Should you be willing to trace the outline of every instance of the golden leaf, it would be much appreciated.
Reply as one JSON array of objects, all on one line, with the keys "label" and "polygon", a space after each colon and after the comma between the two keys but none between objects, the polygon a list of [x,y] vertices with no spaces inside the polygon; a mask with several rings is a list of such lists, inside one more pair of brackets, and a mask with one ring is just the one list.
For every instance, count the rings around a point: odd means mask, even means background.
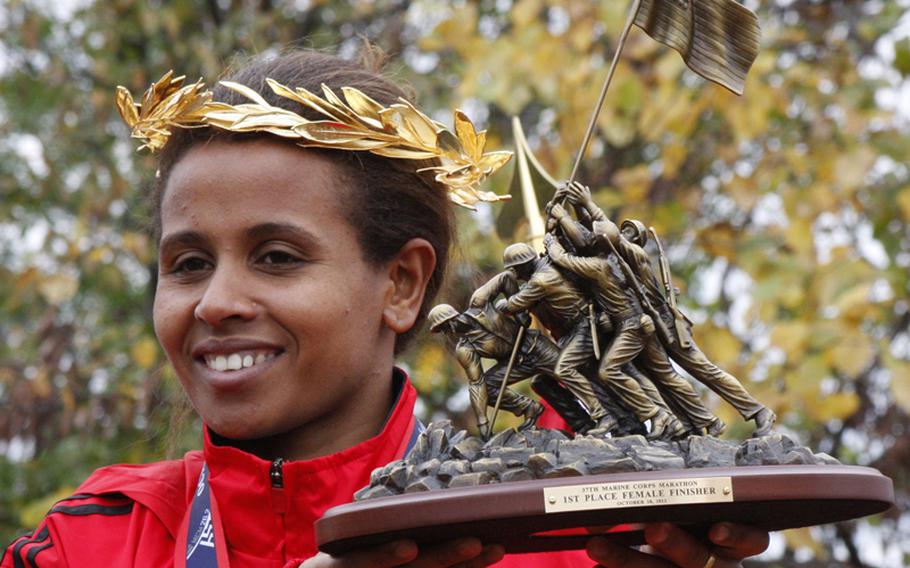
[{"label": "golden leaf", "polygon": [[437,135],[436,147],[443,156],[452,160],[456,159],[465,152],[465,150],[462,144],[456,136],[449,130],[441,130]]},{"label": "golden leaf", "polygon": [[220,81],[220,84],[250,99],[255,103],[267,108],[269,105],[265,99],[260,94],[246,86],[232,81]]},{"label": "golden leaf", "polygon": [[367,132],[359,131],[346,125],[335,122],[325,121],[312,122],[300,123],[293,127],[294,132],[313,142],[319,142],[327,144],[340,144],[355,141],[367,141],[376,143],[378,147],[390,144],[390,140],[377,139]]},{"label": "golden leaf", "polygon": [[384,147],[371,151],[374,153],[381,156],[400,159],[408,159],[419,160],[430,159],[436,157],[436,154],[432,152],[420,150],[413,150],[397,147]]},{"label": "golden leaf", "polygon": [[281,112],[279,108],[272,111],[261,111],[238,115],[234,122],[230,125],[230,129],[237,132],[251,132],[267,128],[286,130],[293,130],[297,127],[306,124],[301,121],[299,116],[287,111]]},{"label": "golden leaf", "polygon": [[482,152],[482,147],[478,149],[477,145],[478,139],[477,134],[473,125],[466,115],[460,110],[456,110],[454,120],[455,133],[466,153],[475,161],[479,159]]},{"label": "golden leaf", "polygon": [[292,100],[309,107],[310,105],[310,98],[301,93],[302,92],[308,94],[310,92],[301,88],[296,91],[288,88],[269,77],[265,80],[274,93],[282,97]]},{"label": "golden leaf", "polygon": [[[396,110],[400,119],[400,127],[411,135],[410,137],[405,137],[419,147],[428,148],[435,148],[438,126],[408,103],[403,102],[399,104],[395,104],[390,107]],[[403,133],[400,129],[399,133]]]},{"label": "golden leaf", "polygon": [[213,127],[236,132],[262,132],[297,140],[299,146],[370,152],[387,158],[419,160],[437,159],[440,165],[428,169],[436,172],[436,180],[447,186],[453,203],[469,206],[479,201],[497,201],[508,197],[475,189],[477,185],[507,162],[511,154],[507,152],[483,153],[486,137],[484,132],[478,133],[468,118],[459,111],[455,112],[455,133],[422,113],[407,100],[402,99],[386,108],[357,89],[342,86],[342,99],[328,85],[322,84],[323,98],[303,88],[291,89],[271,79],[265,81],[276,95],[295,101],[329,120],[313,121],[291,111],[272,106],[256,91],[238,83],[223,80],[223,85],[249,99],[250,103],[234,105],[211,101],[211,94],[200,81],[183,87],[184,76],[173,78],[169,71],[147,90],[138,106],[125,88],[117,88],[116,102],[122,118],[132,128],[132,136],[146,141],[141,147],[156,151],[164,146],[173,128]]},{"label": "golden leaf", "polygon": [[119,85],[116,90],[115,101],[118,109],[122,118],[127,125],[132,129],[139,121],[139,116],[137,106],[134,102],[131,95],[127,89]]},{"label": "golden leaf", "polygon": [[486,153],[478,162],[478,167],[487,175],[493,173],[507,163],[512,157],[512,153],[504,151]]},{"label": "golden leaf", "polygon": [[361,119],[367,119],[375,122],[376,127],[381,127],[381,121],[379,113],[384,107],[367,95],[356,89],[348,87],[343,87],[342,91],[348,104]]}]

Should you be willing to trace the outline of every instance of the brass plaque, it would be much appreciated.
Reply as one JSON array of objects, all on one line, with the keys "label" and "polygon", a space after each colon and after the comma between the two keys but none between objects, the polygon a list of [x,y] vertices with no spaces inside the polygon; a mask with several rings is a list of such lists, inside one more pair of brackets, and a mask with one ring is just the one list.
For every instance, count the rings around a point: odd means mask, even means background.
[{"label": "brass plaque", "polygon": [[733,502],[733,496],[731,477],[706,477],[654,480],[639,480],[623,482],[599,483],[543,488],[546,513],[648,506],[658,506],[703,503]]}]

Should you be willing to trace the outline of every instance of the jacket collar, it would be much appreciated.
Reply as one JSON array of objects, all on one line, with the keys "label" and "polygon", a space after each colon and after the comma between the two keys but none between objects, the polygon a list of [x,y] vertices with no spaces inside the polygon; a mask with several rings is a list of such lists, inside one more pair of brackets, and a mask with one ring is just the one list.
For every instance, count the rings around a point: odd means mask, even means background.
[{"label": "jacket collar", "polygon": [[270,462],[230,446],[216,445],[206,427],[204,439],[204,457],[210,472],[211,491],[218,504],[232,560],[239,562],[270,559],[283,561],[307,558],[316,552],[313,525],[328,508],[352,501],[353,493],[368,483],[372,470],[402,457],[414,424],[413,409],[416,399],[416,392],[404,372],[396,368],[392,375],[398,395],[381,432],[366,441],[336,453],[303,461]]}]

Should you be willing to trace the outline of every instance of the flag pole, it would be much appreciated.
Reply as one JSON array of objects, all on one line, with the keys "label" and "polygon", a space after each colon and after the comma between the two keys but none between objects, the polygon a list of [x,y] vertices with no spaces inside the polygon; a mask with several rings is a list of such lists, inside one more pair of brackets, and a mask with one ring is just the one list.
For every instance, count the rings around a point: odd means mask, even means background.
[{"label": "flag pole", "polygon": [[591,117],[583,140],[568,181],[568,185],[574,182],[581,162],[586,151],[596,125],[597,118],[601,111],[606,95],[614,74],[621,53],[623,49],[630,31],[633,26],[642,0],[634,0],[631,5],[630,12],[620,38],[606,79],[602,87],[596,107]]},{"label": "flag pole", "polygon": [[512,121],[513,133],[515,140],[517,173],[519,177],[526,218],[528,222],[529,235],[532,247],[540,253],[543,249],[543,237],[545,230],[545,223],[541,214],[530,172],[528,161],[528,149],[526,139],[518,117],[513,117]]}]

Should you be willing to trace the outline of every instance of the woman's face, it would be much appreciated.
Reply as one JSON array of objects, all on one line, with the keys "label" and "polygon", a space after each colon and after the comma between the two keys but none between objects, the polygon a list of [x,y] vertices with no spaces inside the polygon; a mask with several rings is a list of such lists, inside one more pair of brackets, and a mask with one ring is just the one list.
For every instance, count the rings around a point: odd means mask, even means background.
[{"label": "woman's face", "polygon": [[154,307],[154,329],[194,406],[212,430],[225,437],[245,440],[292,434],[298,441],[295,458],[345,448],[352,439],[372,437],[387,411],[395,333],[383,323],[392,287],[387,269],[364,262],[354,229],[344,217],[340,202],[348,193],[335,166],[326,158],[275,140],[236,142],[217,141],[192,148],[171,171],[162,201],[159,279]]}]

